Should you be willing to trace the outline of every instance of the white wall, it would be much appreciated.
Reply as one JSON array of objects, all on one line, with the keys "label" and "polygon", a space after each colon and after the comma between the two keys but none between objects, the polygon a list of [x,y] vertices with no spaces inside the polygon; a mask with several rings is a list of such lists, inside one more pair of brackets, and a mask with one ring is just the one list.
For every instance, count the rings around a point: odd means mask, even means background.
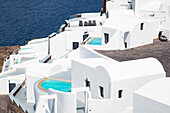
[{"label": "white wall", "polygon": [[9,94],[9,81],[10,80],[1,78],[0,81],[0,95],[5,95]]},{"label": "white wall", "polygon": [[108,1],[107,0],[106,5],[107,10],[116,9],[127,9],[127,6],[124,6],[128,4],[128,0],[110,0],[112,1]]},{"label": "white wall", "polygon": [[107,58],[105,56],[98,53],[89,48],[88,48],[81,46],[79,50],[79,57],[82,58]]},{"label": "white wall", "polygon": [[[158,75],[154,75],[141,77],[130,79],[117,81],[113,81],[111,86],[111,90],[112,90],[110,95],[114,102],[114,106],[115,112],[122,112],[128,110],[128,108],[133,107],[133,92],[141,87],[152,80],[156,79],[157,78],[162,78],[166,75],[160,74],[156,74]],[[118,98],[118,92],[119,90],[123,90],[122,94],[122,98]]]},{"label": "white wall", "polygon": [[85,27],[66,27],[66,31],[70,31],[83,32],[88,32],[89,34],[89,36],[96,37],[101,37],[101,34],[102,26],[92,26],[88,27],[89,26]]},{"label": "white wall", "polygon": [[165,28],[165,30],[163,27],[162,31],[163,31],[162,35],[165,35],[168,39],[169,41],[170,39],[170,30]]},{"label": "white wall", "polygon": [[[48,95],[48,92],[44,91],[38,87],[38,83],[43,79],[38,80],[35,84],[34,82],[34,95],[36,108],[38,103],[39,102],[40,96],[44,95]],[[27,94],[28,96],[28,93]],[[31,95],[30,94],[30,96],[31,96]]]},{"label": "white wall", "polygon": [[65,31],[66,35],[66,49],[71,50],[73,49],[73,42],[79,42],[79,46],[80,46],[82,39],[83,41],[83,36],[84,32],[82,31]]},{"label": "white wall", "polygon": [[42,76],[38,75],[27,70],[26,71],[26,80],[27,94],[26,93],[27,97],[27,102],[34,103],[35,103],[35,96],[34,89],[34,85],[39,79],[44,78]]},{"label": "white wall", "polygon": [[105,44],[105,38],[104,33],[108,33],[109,35],[109,42],[117,30],[115,29],[104,27],[102,27],[102,33],[101,31],[102,35],[102,44]]},{"label": "white wall", "polygon": [[62,33],[58,34],[54,37],[50,39],[50,53],[52,56],[52,58],[60,58],[58,57],[65,53],[66,47],[66,35],[63,31]]},{"label": "white wall", "polygon": [[134,93],[133,98],[133,113],[169,113],[170,111],[170,106],[163,104],[148,98],[142,96],[138,94]]},{"label": "white wall", "polygon": [[104,98],[109,98],[110,96],[110,78],[108,74],[104,68],[100,67],[98,67],[95,69],[86,65],[80,63],[75,61],[72,61],[72,87],[75,88],[81,87],[85,87],[85,80],[87,77],[89,82],[90,80],[90,89],[92,97],[93,98],[102,98],[99,93],[99,86],[102,86],[104,89]]},{"label": "white wall", "polygon": [[[140,16],[147,13],[154,13],[156,13],[155,12],[144,11],[140,11],[140,9],[148,4],[158,2],[162,2],[163,4],[162,5],[164,6],[160,6],[160,10],[165,11],[166,10],[166,6],[169,5],[170,5],[170,1],[168,0],[135,0],[135,13],[139,16]],[[158,13],[160,12],[156,12],[157,13]]]},{"label": "white wall", "polygon": [[[110,38],[108,43],[104,45],[103,44],[103,48],[105,48],[109,50],[114,50],[123,48],[122,44],[123,46],[122,42],[123,44],[122,33],[123,32],[116,30],[118,31],[114,32],[114,35]],[[103,38],[103,40],[104,40],[104,39]]]},{"label": "white wall", "polygon": [[89,99],[88,102],[89,103],[88,106],[88,112],[91,113],[114,113],[114,111],[113,100],[109,99]]},{"label": "white wall", "polygon": [[59,34],[58,34],[54,37],[50,39],[50,52],[52,56],[52,58],[59,58],[66,54],[73,49],[73,42],[79,42],[79,48],[81,44],[82,39],[83,41],[83,36],[84,32],[82,31],[66,31],[64,32],[63,32]]},{"label": "white wall", "polygon": [[[158,22],[142,22],[140,23],[138,23],[135,27],[131,33],[130,31],[130,48],[131,48],[144,45],[153,43],[153,39],[157,38],[158,37],[157,33],[158,35],[158,26],[159,26]],[[144,23],[144,25],[143,30],[140,30],[140,28],[141,23]],[[151,29],[152,31],[152,32],[150,31]]]},{"label": "white wall", "polygon": [[[56,94],[57,96],[57,112],[60,113],[76,113],[76,95],[74,93],[70,93],[60,92],[55,90],[51,90],[50,89],[49,94]],[[52,106],[54,104],[51,100],[51,103],[49,100],[49,103],[48,103],[51,109],[50,108],[51,113],[55,112],[52,110],[54,110]]]}]

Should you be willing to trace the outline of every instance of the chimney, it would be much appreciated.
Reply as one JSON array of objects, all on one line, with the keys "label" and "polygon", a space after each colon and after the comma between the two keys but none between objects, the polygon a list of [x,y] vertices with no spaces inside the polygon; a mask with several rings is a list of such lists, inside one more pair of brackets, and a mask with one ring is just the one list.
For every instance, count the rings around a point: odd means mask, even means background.
[{"label": "chimney", "polygon": [[104,12],[106,15],[106,1],[109,1],[107,0],[102,0],[102,5],[101,12],[101,16]]}]

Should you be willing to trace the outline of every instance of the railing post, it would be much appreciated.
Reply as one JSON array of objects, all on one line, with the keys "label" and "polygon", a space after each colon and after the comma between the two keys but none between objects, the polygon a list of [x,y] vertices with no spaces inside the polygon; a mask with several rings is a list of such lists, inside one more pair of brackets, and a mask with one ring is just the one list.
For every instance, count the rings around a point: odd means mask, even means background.
[{"label": "railing post", "polygon": [[48,55],[50,55],[50,39],[51,37],[49,35],[48,40]]}]

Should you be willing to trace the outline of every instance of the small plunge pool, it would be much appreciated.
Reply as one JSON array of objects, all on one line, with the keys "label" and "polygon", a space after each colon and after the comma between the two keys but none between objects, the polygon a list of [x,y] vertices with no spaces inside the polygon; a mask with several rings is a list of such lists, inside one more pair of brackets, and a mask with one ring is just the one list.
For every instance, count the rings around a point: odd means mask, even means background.
[{"label": "small plunge pool", "polygon": [[94,37],[95,38],[91,38],[88,43],[90,45],[102,45],[102,38],[98,38]]},{"label": "small plunge pool", "polygon": [[48,92],[49,88],[53,88],[52,89],[64,92],[71,92],[71,81],[67,80],[60,79],[50,78],[46,78],[42,80],[38,83],[38,87],[43,90],[47,92]]}]

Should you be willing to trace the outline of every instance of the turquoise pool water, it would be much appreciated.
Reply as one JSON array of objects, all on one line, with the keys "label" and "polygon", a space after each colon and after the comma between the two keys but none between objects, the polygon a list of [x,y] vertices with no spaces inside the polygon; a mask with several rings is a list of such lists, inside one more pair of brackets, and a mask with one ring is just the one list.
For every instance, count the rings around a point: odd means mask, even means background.
[{"label": "turquoise pool water", "polygon": [[4,78],[9,76],[0,76],[0,78]]},{"label": "turquoise pool water", "polygon": [[89,45],[102,45],[102,39],[100,38],[94,38],[90,41]]},{"label": "turquoise pool water", "polygon": [[32,48],[22,48],[22,50],[27,50]]},{"label": "turquoise pool water", "polygon": [[42,87],[47,90],[50,88],[52,88],[52,89],[64,92],[71,92],[71,82],[62,81],[53,79],[48,79],[44,81],[41,83],[41,85]]}]

